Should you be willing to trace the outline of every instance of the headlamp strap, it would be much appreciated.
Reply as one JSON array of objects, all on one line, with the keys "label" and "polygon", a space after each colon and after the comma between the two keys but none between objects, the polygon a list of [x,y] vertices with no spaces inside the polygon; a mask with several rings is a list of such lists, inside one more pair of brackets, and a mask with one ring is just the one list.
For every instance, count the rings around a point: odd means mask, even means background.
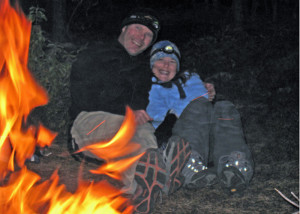
[{"label": "headlamp strap", "polygon": [[179,79],[176,79],[174,82],[174,83],[177,87],[180,95],[180,99],[182,99],[186,98],[186,95],[181,83],[180,83]]},{"label": "headlamp strap", "polygon": [[182,83],[181,83],[179,78],[175,78],[177,79],[174,79],[168,82],[161,83],[157,82],[153,82],[153,84],[157,84],[163,86],[165,88],[170,88],[172,87],[172,83],[174,83],[177,87],[178,91],[180,95],[180,99],[182,99],[186,98],[186,94],[182,86]]},{"label": "headlamp strap", "polygon": [[132,15],[128,18],[134,19],[138,19],[143,20],[149,23],[151,23],[151,24],[157,31],[160,28],[159,23],[157,19],[150,15]]}]

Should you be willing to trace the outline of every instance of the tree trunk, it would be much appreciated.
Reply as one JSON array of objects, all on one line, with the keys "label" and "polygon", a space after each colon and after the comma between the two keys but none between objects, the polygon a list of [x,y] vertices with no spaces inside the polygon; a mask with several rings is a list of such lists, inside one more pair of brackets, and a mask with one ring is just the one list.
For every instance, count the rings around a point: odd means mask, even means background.
[{"label": "tree trunk", "polygon": [[204,0],[205,4],[205,6],[209,11],[210,7],[210,0]]},{"label": "tree trunk", "polygon": [[278,9],[278,0],[273,0],[272,3],[272,21],[275,22],[277,21]]},{"label": "tree trunk", "polygon": [[268,0],[264,0],[263,3],[263,4],[265,11],[266,16],[270,16],[271,8],[270,8]]},{"label": "tree trunk", "polygon": [[220,3],[219,0],[212,0],[212,4],[214,9],[218,11],[220,7]]},{"label": "tree trunk", "polygon": [[257,9],[259,5],[259,0],[253,0],[252,3],[251,11],[250,15],[251,13],[251,17],[253,20],[257,17],[256,16]]},{"label": "tree trunk", "polygon": [[233,0],[232,3],[233,10],[234,16],[235,25],[237,29],[242,29],[243,19],[244,21],[243,6],[243,0]]},{"label": "tree trunk", "polygon": [[53,15],[52,30],[53,40],[56,41],[60,42],[64,42],[66,38],[66,33],[65,29],[66,25],[65,23],[66,5],[66,1],[64,0],[53,0],[52,17]]}]

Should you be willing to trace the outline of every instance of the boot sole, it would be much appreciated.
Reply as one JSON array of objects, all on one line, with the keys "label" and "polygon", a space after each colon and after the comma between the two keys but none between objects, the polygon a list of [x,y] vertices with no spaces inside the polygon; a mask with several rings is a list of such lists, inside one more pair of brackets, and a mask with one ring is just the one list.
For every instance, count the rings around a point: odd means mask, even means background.
[{"label": "boot sole", "polygon": [[167,174],[165,168],[162,156],[158,152],[157,150],[153,149],[148,149],[146,153],[141,157],[136,168],[135,179],[140,187],[141,190],[134,199],[135,211],[139,213],[149,213],[153,211],[156,199],[161,192],[166,183],[167,178]]},{"label": "boot sole", "polygon": [[186,142],[181,138],[176,136],[171,138],[170,139],[166,148],[164,156],[165,156],[166,170],[169,176],[166,184],[164,188],[163,187],[163,192],[167,194],[168,195],[174,192],[180,188],[183,185],[184,181],[184,177],[180,175],[182,170],[189,158],[191,153],[191,149],[188,142]]}]

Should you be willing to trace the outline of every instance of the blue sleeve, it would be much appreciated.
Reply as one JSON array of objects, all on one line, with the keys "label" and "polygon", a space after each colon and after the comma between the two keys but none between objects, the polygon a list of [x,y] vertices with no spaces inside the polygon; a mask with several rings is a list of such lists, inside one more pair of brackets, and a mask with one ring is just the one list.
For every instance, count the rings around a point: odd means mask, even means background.
[{"label": "blue sleeve", "polygon": [[202,96],[208,99],[208,92],[206,88],[205,87],[204,83],[201,79],[201,77],[197,74],[192,75],[194,76],[193,78],[195,82],[195,84],[198,84],[200,96]]},{"label": "blue sleeve", "polygon": [[152,124],[153,125],[155,129],[161,124],[165,117],[169,109],[164,100],[164,97],[161,96],[159,92],[160,89],[158,85],[152,85],[152,87],[149,93],[149,103],[146,109],[147,112],[152,119],[153,119]]}]

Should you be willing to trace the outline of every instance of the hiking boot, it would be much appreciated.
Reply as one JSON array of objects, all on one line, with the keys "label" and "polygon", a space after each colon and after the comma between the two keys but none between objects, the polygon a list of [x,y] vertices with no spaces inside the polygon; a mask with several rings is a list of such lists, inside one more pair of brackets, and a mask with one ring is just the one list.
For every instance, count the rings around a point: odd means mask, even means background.
[{"label": "hiking boot", "polygon": [[164,151],[164,160],[166,165],[166,169],[167,175],[168,175],[166,184],[163,189],[163,193],[164,192],[168,195],[174,192],[180,188],[183,185],[184,181],[184,177],[181,173],[182,170],[188,160],[191,153],[191,149],[188,142],[185,142],[182,137],[176,136],[174,136],[169,139],[168,144],[165,150]]},{"label": "hiking boot", "polygon": [[191,177],[190,182],[185,183],[184,186],[185,188],[190,189],[196,189],[200,188],[209,187],[214,185],[218,183],[217,175],[216,174],[213,170],[209,169],[205,169],[207,170],[202,170],[197,173],[193,174]]},{"label": "hiking boot", "polygon": [[25,161],[28,162],[39,164],[40,162],[40,158],[35,154],[33,154],[30,158]]},{"label": "hiking boot", "polygon": [[158,149],[163,155],[163,151],[166,149],[167,145],[167,142],[163,142],[159,148]]},{"label": "hiking boot", "polygon": [[245,153],[237,151],[235,151],[228,155],[222,156],[219,160],[218,170],[218,174],[220,181],[221,185],[225,190],[227,193],[232,194],[239,193],[237,194],[242,195],[244,190],[246,189],[253,175],[253,170],[251,165],[249,161],[245,159],[246,157]]},{"label": "hiking boot", "polygon": [[39,154],[42,156],[47,157],[51,155],[52,153],[47,146],[39,150]]},{"label": "hiking boot", "polygon": [[78,153],[77,152],[79,149],[79,147],[74,138],[71,138],[70,140],[69,138],[67,144],[68,150],[70,154],[75,160],[80,162],[85,158],[83,153],[82,152]]},{"label": "hiking boot", "polygon": [[193,150],[191,153],[190,157],[182,171],[182,174],[185,178],[184,184],[183,186],[189,189],[200,188],[210,186],[216,183],[217,181],[217,175],[212,170],[208,170],[204,163],[202,158],[201,157],[197,152]]},{"label": "hiking boot", "polygon": [[135,193],[133,197],[133,201],[135,208],[135,213],[150,213],[153,211],[155,203],[159,195],[161,196],[162,190],[166,183],[167,179],[167,174],[165,169],[165,165],[161,154],[159,154],[158,150],[154,149],[148,149],[144,155],[140,159],[137,165],[135,175],[135,179],[138,185]]},{"label": "hiking boot", "polygon": [[230,166],[231,167],[224,168],[221,173],[220,177],[219,177],[222,188],[224,189],[226,193],[230,195],[235,194],[242,195],[244,191],[247,187],[247,185],[243,175],[241,173],[237,168]]}]

